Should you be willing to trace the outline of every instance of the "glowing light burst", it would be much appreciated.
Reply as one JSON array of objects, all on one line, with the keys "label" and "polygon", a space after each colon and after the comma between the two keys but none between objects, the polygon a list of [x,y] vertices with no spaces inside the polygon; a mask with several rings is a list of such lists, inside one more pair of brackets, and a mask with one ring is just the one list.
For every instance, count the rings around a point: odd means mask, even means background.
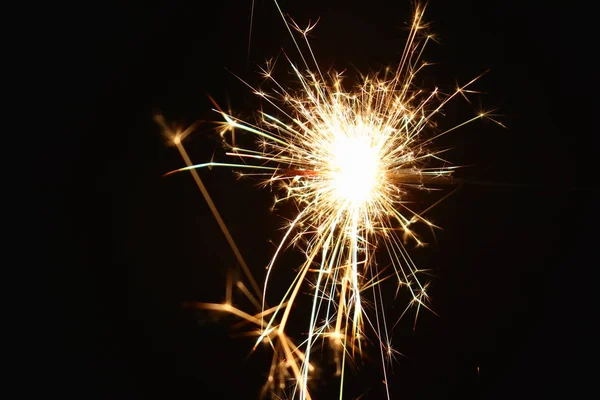
[{"label": "glowing light burst", "polygon": [[[256,344],[267,343],[275,351],[264,393],[284,389],[294,398],[310,399],[309,382],[314,373],[313,348],[320,343],[329,343],[341,380],[340,399],[342,396],[346,358],[360,356],[367,336],[371,334],[379,345],[385,385],[389,397],[387,364],[398,353],[392,348],[390,324],[386,317],[379,282],[391,277],[412,295],[410,306],[416,306],[416,316],[422,307],[428,308],[426,285],[419,280],[417,269],[404,245],[409,240],[422,244],[410,226],[419,221],[433,227],[422,215],[409,207],[412,190],[430,189],[435,184],[451,183],[452,166],[430,147],[435,139],[463,125],[490,114],[482,113],[447,130],[437,130],[434,119],[451,99],[471,93],[468,89],[474,80],[446,95],[435,89],[429,92],[415,86],[414,78],[427,64],[419,61],[423,50],[431,38],[422,20],[424,8],[417,7],[402,57],[396,69],[387,69],[382,73],[364,77],[358,87],[348,89],[343,83],[343,74],[321,72],[307,37],[315,25],[302,29],[286,18],[275,1],[302,59],[301,68],[288,59],[299,84],[296,90],[288,89],[272,77],[273,64],[269,63],[261,72],[272,88],[268,93],[249,86],[273,112],[260,111],[257,124],[241,120],[215,106],[222,119],[219,130],[228,149],[227,155],[240,162],[192,164],[183,147],[182,140],[190,131],[173,133],[172,139],[186,161],[187,167],[170,172],[191,171],[242,265],[255,292],[248,290],[241,280],[236,286],[259,309],[252,315],[232,306],[231,286],[224,304],[195,304],[199,307],[232,313],[255,326]],[[253,171],[252,176],[260,176],[265,184],[276,186],[282,195],[275,202],[293,202],[299,211],[291,220],[268,266],[263,290],[259,291],[231,237],[196,172],[200,168],[220,166]],[[271,274],[282,251],[292,244],[304,252],[304,261],[284,296],[276,306],[268,307],[265,300]],[[311,309],[297,318],[306,318],[308,324],[305,341],[296,345],[289,337],[286,329],[296,300],[303,288],[311,291]],[[247,132],[259,138],[259,148],[253,149],[236,147],[233,135],[235,131]],[[387,251],[392,273],[387,275],[375,260],[379,249]],[[306,51],[302,51],[296,37],[302,38]]]}]

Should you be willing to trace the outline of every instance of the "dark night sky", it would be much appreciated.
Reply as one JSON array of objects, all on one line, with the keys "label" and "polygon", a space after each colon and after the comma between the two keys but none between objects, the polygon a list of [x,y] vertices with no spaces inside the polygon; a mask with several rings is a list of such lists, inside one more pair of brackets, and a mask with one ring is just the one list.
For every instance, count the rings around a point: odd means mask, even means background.
[{"label": "dark night sky", "polygon": [[[62,9],[65,22],[55,40],[54,58],[61,66],[53,81],[61,85],[58,105],[69,118],[65,126],[69,135],[60,148],[60,168],[69,172],[47,177],[54,190],[49,232],[56,241],[58,310],[45,326],[52,326],[40,368],[50,372],[52,393],[80,399],[255,399],[268,367],[268,351],[248,356],[253,341],[231,337],[232,318],[181,309],[181,301],[222,301],[226,273],[236,262],[191,177],[187,173],[162,179],[161,174],[183,165],[175,149],[167,147],[151,116],[159,110],[170,121],[186,125],[198,119],[216,120],[206,93],[248,116],[258,102],[225,68],[255,83],[257,64],[285,49],[292,54],[291,42],[270,0],[257,1],[249,66],[246,57],[251,0],[198,1],[190,2],[94,3]],[[432,300],[439,317],[424,312],[414,333],[408,324],[395,332],[395,347],[406,355],[395,365],[391,385],[394,399],[539,398],[558,393],[569,399],[584,388],[595,360],[586,322],[596,314],[583,311],[591,305],[597,213],[594,173],[593,133],[586,73],[594,67],[585,62],[593,45],[586,43],[585,9],[572,10],[540,2],[502,1],[430,1],[426,18],[441,41],[429,47],[424,58],[437,63],[422,74],[424,84],[450,87],[491,69],[475,86],[486,94],[474,98],[474,107],[497,108],[508,129],[478,122],[443,139],[454,147],[449,157],[458,164],[473,166],[459,172],[463,178],[492,182],[488,185],[467,185],[436,208],[429,217],[442,227],[428,248],[411,250],[420,267],[433,269]],[[365,1],[281,1],[282,6],[300,22],[322,17],[313,37],[313,47],[323,67],[367,71],[395,63],[399,59],[411,10],[409,1]],[[268,239],[279,239],[280,218],[269,211],[272,194],[255,187],[255,182],[236,179],[229,170],[202,171],[205,183],[258,279],[274,248]],[[350,386],[348,399],[364,390],[366,399],[382,398],[378,363],[365,362]],[[185,144],[195,162],[206,161],[221,148],[209,125],[203,125]],[[446,124],[456,123],[471,110],[468,104],[458,101],[447,109]],[[333,398],[332,382],[322,398]],[[401,313],[400,304],[391,313]]]}]

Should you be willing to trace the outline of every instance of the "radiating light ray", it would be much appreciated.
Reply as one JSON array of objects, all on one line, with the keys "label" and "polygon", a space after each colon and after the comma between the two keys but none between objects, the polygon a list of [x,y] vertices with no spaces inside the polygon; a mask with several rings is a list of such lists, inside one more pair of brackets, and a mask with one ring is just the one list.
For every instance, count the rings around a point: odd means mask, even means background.
[{"label": "radiating light ray", "polygon": [[[296,89],[288,88],[273,78],[274,63],[270,60],[261,70],[262,77],[273,86],[271,92],[258,89],[233,74],[274,112],[258,111],[255,124],[235,117],[229,112],[224,112],[211,97],[215,110],[222,118],[218,130],[227,149],[226,156],[236,158],[239,162],[207,162],[193,165],[180,141],[190,132],[177,133],[172,138],[187,165],[166,175],[189,170],[203,194],[254,290],[253,295],[240,280],[235,286],[258,310],[253,315],[232,305],[232,283],[229,279],[225,304],[197,303],[194,307],[230,313],[255,326],[255,347],[266,342],[274,353],[263,393],[273,394],[287,388],[286,382],[294,382],[289,392],[292,398],[311,399],[309,384],[315,369],[312,357],[317,343],[329,344],[340,376],[340,400],[343,395],[344,374],[348,357],[355,361],[362,353],[369,326],[378,342],[386,394],[389,399],[388,365],[398,352],[391,345],[392,332],[398,321],[389,329],[380,283],[387,279],[396,278],[398,289],[405,287],[412,298],[401,317],[411,308],[415,308],[415,323],[422,308],[432,311],[428,303],[427,284],[419,280],[420,271],[413,262],[405,245],[409,241],[419,246],[424,244],[410,227],[419,221],[432,229],[439,228],[423,215],[447,196],[421,211],[413,208],[416,190],[434,190],[437,186],[458,183],[452,175],[456,168],[440,156],[445,150],[431,148],[436,139],[479,119],[494,115],[486,112],[441,131],[434,121],[450,100],[477,92],[470,88],[481,75],[445,95],[436,88],[428,92],[414,85],[414,78],[429,64],[419,61],[425,47],[432,37],[423,21],[424,7],[416,6],[407,41],[396,69],[361,77],[361,85],[348,89],[342,83],[343,74],[322,71],[307,37],[317,24],[311,22],[304,28],[285,16],[278,2],[274,0],[301,60],[301,68],[284,54],[297,81]],[[258,287],[198,175],[198,169],[222,167],[256,172],[239,174],[263,177],[263,185],[276,185],[280,194],[274,204],[285,201],[294,203],[299,211],[289,221],[267,267],[262,291]],[[271,274],[278,266],[280,254],[291,245],[304,253],[304,261],[277,305],[268,308],[266,301]],[[288,334],[288,323],[298,296],[307,285],[311,294],[310,312],[303,316],[308,322],[305,340],[296,345]],[[234,135],[236,131],[254,135],[259,142],[258,150],[236,146]],[[378,250],[387,251],[390,264],[379,270],[376,254]],[[392,272],[383,274],[388,266]],[[374,315],[366,313],[372,307]]]},{"label": "radiating light ray", "polygon": [[[260,290],[242,255],[222,218],[197,172],[193,167],[190,171],[197,185],[209,207],[212,213],[219,225],[243,270],[256,293],[260,295]],[[154,119],[163,129],[165,134],[177,148],[185,163],[190,167],[192,163],[182,143],[183,139],[192,132],[194,125],[183,131],[174,130],[166,124],[163,117],[159,115]]]}]

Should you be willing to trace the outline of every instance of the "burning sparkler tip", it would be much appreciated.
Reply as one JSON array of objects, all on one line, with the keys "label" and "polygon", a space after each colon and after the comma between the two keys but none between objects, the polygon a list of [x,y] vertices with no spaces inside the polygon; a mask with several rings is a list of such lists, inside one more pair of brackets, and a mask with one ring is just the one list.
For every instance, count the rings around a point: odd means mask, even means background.
[{"label": "burning sparkler tip", "polygon": [[[454,182],[450,175],[456,168],[440,157],[441,150],[431,150],[429,144],[437,138],[477,119],[491,119],[492,114],[482,111],[475,117],[448,130],[425,137],[436,128],[434,120],[450,99],[476,92],[467,89],[477,78],[448,95],[437,88],[427,91],[415,87],[415,75],[428,64],[420,59],[426,43],[435,36],[422,32],[428,26],[422,20],[425,6],[417,6],[405,50],[397,68],[386,67],[384,76],[377,74],[362,77],[361,86],[350,90],[345,89],[339,73],[322,74],[308,41],[308,36],[317,24],[310,21],[303,29],[283,13],[275,1],[302,59],[304,66],[296,66],[283,50],[299,83],[299,90],[288,89],[274,79],[271,60],[259,73],[275,88],[271,91],[254,88],[243,81],[275,114],[261,111],[254,124],[234,117],[231,112],[224,112],[211,96],[207,95],[222,119],[217,130],[222,138],[231,133],[231,143],[223,143],[229,150],[226,155],[240,159],[237,163],[210,162],[195,165],[185,156],[187,167],[166,173],[166,175],[189,169],[199,183],[196,169],[223,166],[234,168],[239,176],[262,176],[264,186],[273,185],[279,189],[273,204],[290,200],[299,212],[286,223],[284,236],[266,268],[267,274],[262,293],[252,281],[256,295],[250,293],[239,280],[235,285],[259,309],[254,316],[233,306],[231,288],[227,292],[226,301],[220,304],[195,304],[199,308],[231,313],[260,328],[254,349],[262,342],[274,349],[272,369],[266,379],[269,390],[285,386],[285,380],[292,380],[301,400],[311,400],[307,384],[314,368],[309,360],[318,338],[329,338],[338,364],[336,374],[342,375],[346,355],[361,354],[368,320],[380,341],[381,358],[384,365],[398,352],[386,341],[389,334],[378,284],[387,278],[375,260],[376,248],[386,247],[398,281],[396,296],[400,287],[407,287],[412,296],[409,306],[416,306],[415,326],[421,307],[430,311],[427,285],[419,283],[420,271],[411,260],[405,245],[409,241],[419,247],[427,245],[408,227],[420,221],[432,228],[439,228],[422,216],[440,201],[420,213],[408,207],[419,199],[410,197],[412,192]],[[297,275],[279,304],[272,308],[266,306],[265,295],[269,278],[279,254],[287,247],[300,247],[305,257]],[[308,336],[302,345],[295,345],[285,331],[296,298],[307,283],[313,294]],[[235,145],[234,133],[239,130],[255,135],[259,142],[258,148],[250,149]],[[182,140],[191,132],[191,128],[173,133],[160,115],[157,120],[183,155]],[[300,51],[293,30],[297,31],[306,43],[315,68],[308,67],[311,60]],[[365,311],[371,303],[366,297],[367,289],[372,289],[376,312],[372,318]],[[239,252],[219,217],[221,227],[237,256]],[[253,169],[257,173],[242,174],[238,169]],[[383,384],[388,387],[386,375]]]}]

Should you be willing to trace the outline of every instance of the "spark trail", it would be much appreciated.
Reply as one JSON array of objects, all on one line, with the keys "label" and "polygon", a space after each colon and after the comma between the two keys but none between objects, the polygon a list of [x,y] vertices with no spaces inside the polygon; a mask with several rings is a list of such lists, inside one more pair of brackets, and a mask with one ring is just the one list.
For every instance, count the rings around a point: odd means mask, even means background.
[{"label": "spark trail", "polygon": [[[310,399],[309,383],[314,374],[313,351],[318,344],[329,345],[340,377],[340,400],[343,396],[344,373],[348,358],[361,357],[368,333],[378,342],[386,392],[389,399],[388,365],[396,353],[391,344],[391,331],[379,282],[392,278],[412,296],[408,307],[415,306],[415,322],[421,308],[429,309],[426,283],[420,281],[419,272],[405,246],[407,242],[423,244],[411,227],[417,222],[435,228],[424,216],[425,211],[417,213],[410,205],[415,192],[450,183],[455,169],[431,146],[436,139],[474,121],[492,115],[485,112],[445,130],[439,130],[436,119],[450,100],[476,92],[470,89],[476,78],[446,95],[436,88],[429,91],[416,86],[414,80],[427,64],[419,60],[431,37],[423,20],[424,7],[416,7],[405,47],[397,67],[364,77],[358,87],[345,88],[342,73],[321,71],[307,36],[315,24],[302,28],[286,17],[276,0],[277,7],[293,40],[301,62],[297,64],[287,58],[298,85],[291,89],[273,78],[273,64],[268,62],[261,73],[272,88],[267,93],[241,81],[264,102],[269,112],[261,110],[255,123],[239,119],[221,109],[213,99],[215,110],[222,118],[218,129],[228,150],[226,154],[237,162],[192,164],[183,147],[181,133],[171,133],[187,166],[172,172],[191,171],[255,292],[251,293],[240,280],[237,288],[258,307],[253,315],[233,307],[230,293],[223,304],[198,303],[192,306],[231,313],[254,326],[256,344],[267,343],[275,351],[264,393],[286,389],[291,398]],[[259,290],[226,226],[200,180],[197,170],[209,167],[233,168],[261,179],[265,185],[273,185],[281,196],[275,202],[292,202],[298,208],[267,266],[263,289]],[[280,254],[292,244],[303,252],[304,260],[285,294],[275,306],[269,307],[265,301],[272,270],[285,267],[278,264]],[[288,323],[299,295],[307,288],[311,294],[310,312],[294,317],[307,319],[306,340],[296,345],[288,335]],[[238,147],[233,138],[234,131],[255,135],[259,143],[257,148]],[[386,274],[377,261],[378,251],[387,251],[391,273]]]}]

